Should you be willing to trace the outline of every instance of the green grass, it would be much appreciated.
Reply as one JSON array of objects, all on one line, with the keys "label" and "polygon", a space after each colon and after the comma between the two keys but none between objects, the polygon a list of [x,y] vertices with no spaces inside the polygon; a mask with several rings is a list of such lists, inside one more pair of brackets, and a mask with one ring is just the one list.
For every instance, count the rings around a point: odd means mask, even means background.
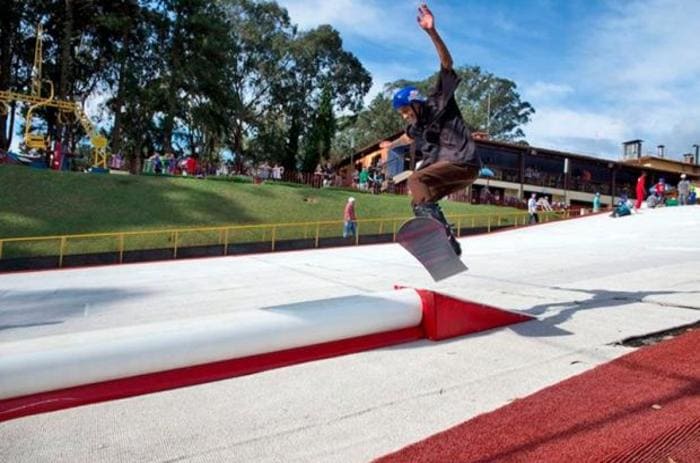
[{"label": "green grass", "polygon": [[[0,166],[0,239],[8,238],[74,234],[130,232],[180,228],[338,221],[337,223],[320,226],[320,236],[336,236],[340,235],[343,208],[350,194],[356,198],[356,208],[361,233],[391,232],[392,222],[361,223],[367,219],[395,218],[399,221],[410,216],[409,197],[393,195],[377,195],[331,188],[317,189],[290,184],[267,183],[260,185],[234,180],[115,175],[104,175],[36,170],[21,166]],[[442,204],[446,215],[470,221],[465,215],[506,214],[515,210],[489,206],[476,206],[444,200]],[[153,235],[125,236],[124,249],[137,249],[172,246],[174,236],[170,232]],[[117,237],[71,240],[66,247],[66,253],[91,252],[115,249]],[[55,240],[41,244],[5,243],[4,256],[48,253],[55,254],[59,243]],[[225,236],[219,231],[189,232],[178,235],[178,246],[222,243]],[[264,240],[270,240],[272,227],[230,231],[229,243]],[[310,237],[316,234],[316,225],[279,227],[275,231],[276,239]],[[475,225],[483,225],[484,218],[475,219]],[[501,218],[502,225],[513,220]]]}]

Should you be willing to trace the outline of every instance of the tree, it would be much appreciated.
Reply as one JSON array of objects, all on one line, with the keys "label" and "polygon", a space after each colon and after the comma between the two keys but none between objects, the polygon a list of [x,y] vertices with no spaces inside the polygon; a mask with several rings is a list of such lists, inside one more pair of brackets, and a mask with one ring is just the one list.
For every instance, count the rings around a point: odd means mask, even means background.
[{"label": "tree", "polygon": [[[22,24],[22,19],[28,8],[27,2],[14,0],[5,1],[0,21],[0,90],[17,89],[19,81],[19,71],[24,34],[21,28]],[[8,149],[12,140],[12,129],[14,125],[14,113],[16,108],[14,105],[6,108],[0,108],[0,149]]]},{"label": "tree", "polygon": [[331,142],[335,133],[335,118],[333,113],[332,98],[330,86],[326,85],[322,94],[317,114],[306,136],[305,145],[300,164],[300,170],[303,172],[313,172],[321,159],[327,159],[331,148]]},{"label": "tree", "polygon": [[[521,127],[529,122],[535,110],[530,103],[521,101],[520,96],[517,92],[517,86],[513,81],[495,76],[490,73],[484,72],[477,66],[463,66],[455,69],[462,81],[455,94],[455,98],[467,125],[473,130],[488,131],[491,138],[504,141],[517,141],[525,136]],[[409,85],[415,86],[427,94],[434,86],[438,77],[438,72],[427,79],[422,81],[409,81],[401,80],[388,85],[388,89],[393,90]]]},{"label": "tree", "polygon": [[405,123],[397,112],[393,110],[391,101],[384,93],[380,93],[373,99],[368,108],[353,116],[347,117],[339,123],[340,130],[332,143],[332,153],[336,159],[342,159],[357,150],[368,146],[405,128]]},{"label": "tree", "polygon": [[[283,161],[285,169],[295,169],[298,155],[299,140],[306,132],[303,128],[311,126],[314,116],[319,110],[324,92],[329,92],[331,107],[338,111],[358,111],[362,106],[364,97],[371,87],[371,77],[356,57],[342,48],[342,41],[337,31],[326,25],[297,35],[291,43],[291,52],[292,60],[283,75],[277,90],[285,98],[280,98],[289,121],[288,126],[286,150]],[[324,150],[330,149],[328,144]]]},{"label": "tree", "polygon": [[[228,102],[226,62],[232,51],[228,33],[229,26],[219,2],[211,2],[204,0],[164,0],[156,11],[160,14],[158,35],[164,45],[159,95],[162,116],[159,121],[162,131],[162,151],[173,152],[174,133],[179,130],[187,134],[185,138],[191,152],[200,146],[208,150],[223,140],[224,118],[218,116]],[[192,146],[196,141],[198,147]]]},{"label": "tree", "polygon": [[[291,59],[289,44],[294,31],[286,11],[275,2],[243,0],[225,0],[222,4],[229,33],[230,51],[224,67],[229,77],[227,83],[228,105],[224,112],[227,123],[226,146],[233,152],[240,167],[243,161],[246,139],[260,134],[277,133],[276,126],[280,121],[282,101],[288,97],[280,89],[279,80],[285,69],[290,65]],[[276,149],[279,150],[280,141],[278,138]],[[257,143],[257,148],[267,143]]]},{"label": "tree", "polygon": [[[152,151],[194,152],[211,158],[228,149],[240,160],[248,155],[284,163],[290,171],[298,168],[303,155],[313,152],[326,158],[334,129],[333,112],[359,110],[372,80],[357,58],[344,49],[338,32],[328,25],[299,33],[285,10],[272,0],[112,0],[104,2],[65,0],[5,1],[0,26],[0,88],[28,93],[31,77],[36,21],[44,25],[44,77],[55,83],[56,97],[84,103],[90,95],[104,101],[100,131],[110,132],[110,150],[137,161]],[[54,139],[63,134],[75,142],[84,135],[81,126],[68,117],[58,117],[54,108],[39,108],[34,114]],[[0,115],[0,147],[9,146],[12,133],[14,108]]]}]

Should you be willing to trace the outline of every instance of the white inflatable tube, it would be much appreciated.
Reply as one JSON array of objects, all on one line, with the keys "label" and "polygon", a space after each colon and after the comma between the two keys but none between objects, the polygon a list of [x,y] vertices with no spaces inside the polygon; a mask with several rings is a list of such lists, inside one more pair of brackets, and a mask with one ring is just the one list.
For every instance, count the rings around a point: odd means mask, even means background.
[{"label": "white inflatable tube", "polygon": [[420,298],[414,289],[396,291],[333,299],[213,316],[69,334],[0,344],[0,399],[4,399],[115,379],[267,353],[417,326],[421,323],[422,311]]}]

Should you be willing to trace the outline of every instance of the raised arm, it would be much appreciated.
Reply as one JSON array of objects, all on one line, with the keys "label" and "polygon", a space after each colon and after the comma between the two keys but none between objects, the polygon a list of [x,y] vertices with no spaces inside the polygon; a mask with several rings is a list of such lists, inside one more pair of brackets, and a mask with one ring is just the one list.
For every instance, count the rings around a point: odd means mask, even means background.
[{"label": "raised arm", "polygon": [[431,39],[437,51],[442,67],[448,70],[453,69],[453,61],[450,53],[435,27],[435,18],[425,2],[418,9],[418,15],[417,20],[421,28],[424,29]]}]

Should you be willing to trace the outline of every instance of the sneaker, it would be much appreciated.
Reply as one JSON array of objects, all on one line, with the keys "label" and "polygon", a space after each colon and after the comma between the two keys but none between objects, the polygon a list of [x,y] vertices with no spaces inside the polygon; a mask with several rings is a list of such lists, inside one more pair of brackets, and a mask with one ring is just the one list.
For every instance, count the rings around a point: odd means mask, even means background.
[{"label": "sneaker", "polygon": [[457,256],[461,256],[462,252],[460,243],[457,240],[453,235],[450,235],[449,238],[450,245],[451,245]]}]

